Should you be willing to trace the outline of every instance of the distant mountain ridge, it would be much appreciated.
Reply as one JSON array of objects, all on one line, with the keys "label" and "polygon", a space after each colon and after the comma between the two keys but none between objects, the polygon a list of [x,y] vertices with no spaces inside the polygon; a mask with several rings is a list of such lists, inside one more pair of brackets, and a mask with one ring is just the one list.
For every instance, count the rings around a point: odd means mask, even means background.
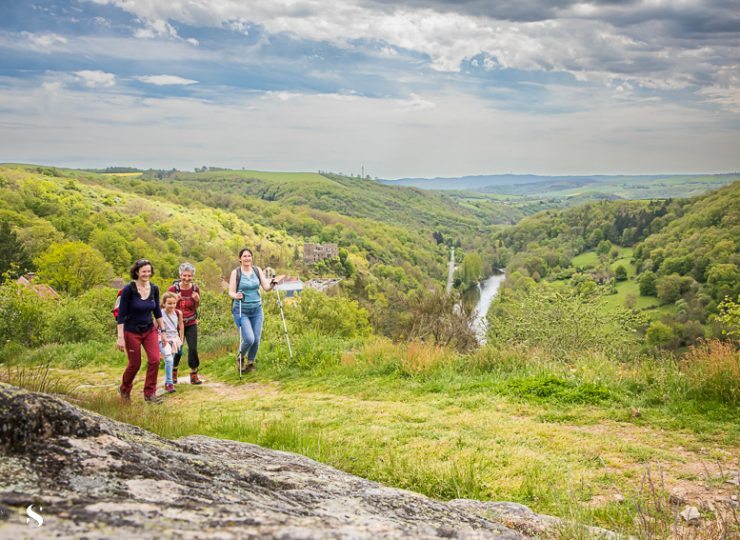
[{"label": "distant mountain ridge", "polygon": [[418,178],[403,178],[395,180],[381,180],[382,184],[412,187],[429,190],[450,190],[518,196],[573,196],[582,195],[587,192],[598,192],[613,198],[628,198],[679,197],[695,195],[702,191],[728,184],[740,178],[739,173],[724,173],[720,174],[657,174],[635,175],[566,175],[558,176],[527,174],[505,174],[452,177]]}]

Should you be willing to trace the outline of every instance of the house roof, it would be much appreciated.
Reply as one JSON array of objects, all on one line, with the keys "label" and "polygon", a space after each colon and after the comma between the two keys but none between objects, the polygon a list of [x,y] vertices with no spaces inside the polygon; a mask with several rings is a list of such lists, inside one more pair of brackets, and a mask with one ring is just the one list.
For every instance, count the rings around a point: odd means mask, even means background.
[{"label": "house roof", "polygon": [[[52,298],[56,299],[59,298],[59,294],[50,286],[46,284],[34,283],[35,274],[26,274],[28,275],[19,277],[15,282],[26,287],[30,287],[38,296],[46,298]],[[29,275],[31,279],[27,279]]]}]

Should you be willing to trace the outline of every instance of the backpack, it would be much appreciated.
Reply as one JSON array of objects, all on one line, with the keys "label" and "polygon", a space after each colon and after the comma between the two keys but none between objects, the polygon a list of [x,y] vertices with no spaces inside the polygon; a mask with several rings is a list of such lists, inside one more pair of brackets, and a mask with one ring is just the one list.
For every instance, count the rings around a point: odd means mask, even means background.
[{"label": "backpack", "polygon": [[[188,323],[194,321],[198,319],[198,311],[196,307],[194,315],[189,317],[183,317],[183,323]],[[179,279],[174,281],[172,285],[174,286],[177,294],[180,294],[181,288],[180,290],[180,285],[181,281]],[[193,292],[199,294],[199,288],[197,284],[193,283]]]},{"label": "backpack", "polygon": [[116,299],[114,303],[114,307],[111,311],[113,315],[115,320],[117,321],[120,307],[121,295],[125,287],[129,286],[134,282],[132,282],[118,290]]}]

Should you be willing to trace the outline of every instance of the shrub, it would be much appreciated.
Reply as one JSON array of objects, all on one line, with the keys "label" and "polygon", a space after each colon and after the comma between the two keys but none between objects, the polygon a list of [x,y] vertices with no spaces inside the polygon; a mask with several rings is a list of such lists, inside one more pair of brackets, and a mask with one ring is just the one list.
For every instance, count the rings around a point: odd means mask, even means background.
[{"label": "shrub", "polygon": [[47,314],[48,320],[43,336],[45,342],[72,343],[77,343],[85,341],[99,341],[112,340],[114,335],[112,331],[114,321],[110,311],[106,310],[104,319],[95,307],[75,298],[66,298],[60,304],[58,308]]},{"label": "shrub", "polygon": [[30,289],[14,283],[7,283],[0,286],[0,334],[0,343],[15,342],[25,346],[35,346],[43,342],[43,334],[49,314],[55,311],[54,300],[40,297]]},{"label": "shrub", "polygon": [[235,328],[232,313],[232,300],[228,295],[221,293],[214,293],[201,288],[201,301],[198,312],[199,335],[217,335],[230,332],[237,336],[236,326]]},{"label": "shrub", "polygon": [[725,300],[718,305],[719,314],[715,316],[715,320],[722,326],[721,332],[723,336],[727,336],[731,339],[740,340],[740,297],[737,298],[737,301],[732,300],[727,296]]},{"label": "shrub", "polygon": [[[296,334],[312,329],[329,336],[349,338],[368,336],[371,332],[371,328],[366,310],[355,301],[345,297],[337,296],[328,296],[313,289],[305,289],[296,303],[292,318],[296,320],[294,325]],[[290,309],[285,308],[286,316]]]},{"label": "shrub", "polygon": [[651,347],[658,348],[669,348],[675,345],[676,337],[671,327],[660,321],[652,321],[646,331],[647,342]]},{"label": "shrub", "polygon": [[409,296],[402,308],[403,320],[400,325],[401,337],[411,340],[428,341],[444,347],[454,347],[460,351],[465,351],[475,348],[478,343],[475,333],[472,329],[471,323],[475,315],[472,311],[464,306],[458,293],[448,294],[441,290],[437,290],[430,292],[417,292]]},{"label": "shrub", "polygon": [[506,382],[502,389],[507,393],[535,400],[569,403],[597,404],[606,401],[618,399],[608,388],[600,384],[588,382],[566,380],[551,374],[544,374],[522,378],[515,378]]}]

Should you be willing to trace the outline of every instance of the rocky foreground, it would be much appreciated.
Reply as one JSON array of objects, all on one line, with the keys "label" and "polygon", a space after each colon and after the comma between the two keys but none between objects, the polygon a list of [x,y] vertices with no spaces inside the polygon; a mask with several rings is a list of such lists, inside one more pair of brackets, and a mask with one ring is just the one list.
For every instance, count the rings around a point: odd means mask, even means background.
[{"label": "rocky foreground", "polygon": [[80,409],[59,398],[0,384],[0,538],[133,538],[304,539],[437,538],[518,540],[538,536],[548,536],[559,523],[555,518],[536,515],[521,505],[458,500],[446,504],[411,492],[386,487],[336,470],[299,455],[265,449],[251,444],[191,435],[171,442],[144,430]]}]

